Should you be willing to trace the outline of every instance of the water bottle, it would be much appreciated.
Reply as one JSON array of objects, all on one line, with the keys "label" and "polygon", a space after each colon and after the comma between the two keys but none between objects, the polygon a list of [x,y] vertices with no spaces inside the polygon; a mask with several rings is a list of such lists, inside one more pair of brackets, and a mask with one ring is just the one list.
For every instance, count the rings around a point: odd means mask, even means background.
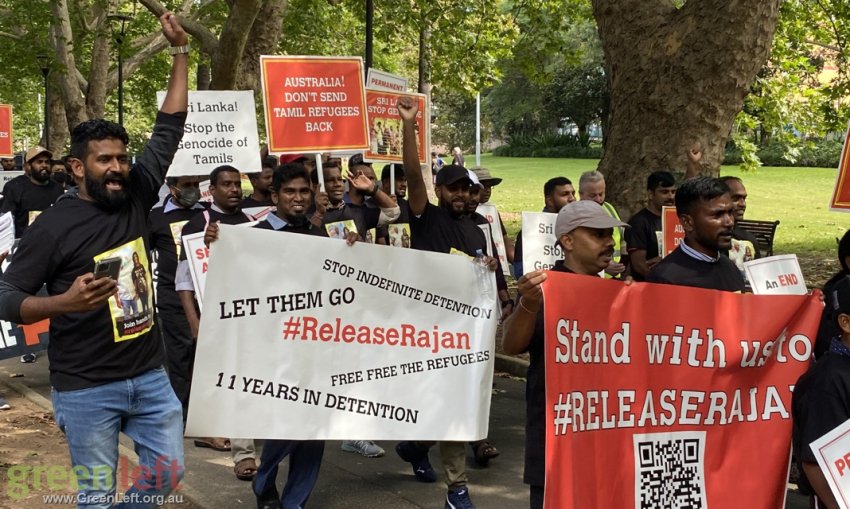
[{"label": "water bottle", "polygon": [[475,264],[479,290],[482,295],[488,296],[492,293],[491,277],[491,273],[484,255],[482,249],[476,249]]}]

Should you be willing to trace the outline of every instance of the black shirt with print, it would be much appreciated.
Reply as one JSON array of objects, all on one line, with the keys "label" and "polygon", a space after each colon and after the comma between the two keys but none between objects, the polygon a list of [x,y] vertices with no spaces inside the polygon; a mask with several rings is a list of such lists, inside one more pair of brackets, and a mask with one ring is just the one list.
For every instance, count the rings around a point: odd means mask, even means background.
[{"label": "black shirt with print", "polygon": [[[188,209],[180,207],[175,208],[166,213],[164,206],[152,209],[148,217],[149,233],[149,241],[151,248],[157,252],[157,306],[168,305],[180,307],[180,302],[175,291],[175,278],[178,261],[178,243],[180,239],[183,226],[194,217],[203,212],[204,208],[194,208]],[[172,198],[168,197],[165,203],[167,205]],[[180,249],[182,252],[182,243]]]},{"label": "black shirt with print", "polygon": [[[160,112],[151,138],[144,151],[130,171],[127,185],[128,205],[118,211],[108,211],[91,201],[80,199],[61,200],[54,206],[44,211],[29,228],[3,277],[5,282],[33,296],[44,284],[50,296],[60,295],[68,290],[76,278],[94,270],[95,258],[129,244],[144,248],[132,251],[147,265],[147,213],[158,200],[158,191],[182,136],[186,113],[168,114]],[[121,335],[118,330],[114,298],[92,311],[59,315],[50,320],[50,340],[48,348],[51,386],[61,391],[82,389],[137,376],[163,364],[164,358],[161,340],[147,326],[131,337]],[[122,275],[127,271],[123,264],[133,264],[131,260],[122,260]],[[151,316],[147,325],[154,324]]]},{"label": "black shirt with print", "polygon": [[412,214],[410,219],[411,229],[411,248],[420,250],[444,253],[450,253],[452,249],[458,250],[472,257],[476,256],[476,250],[487,253],[486,238],[482,230],[466,215],[454,217],[441,207],[428,203],[422,214],[417,217]]}]

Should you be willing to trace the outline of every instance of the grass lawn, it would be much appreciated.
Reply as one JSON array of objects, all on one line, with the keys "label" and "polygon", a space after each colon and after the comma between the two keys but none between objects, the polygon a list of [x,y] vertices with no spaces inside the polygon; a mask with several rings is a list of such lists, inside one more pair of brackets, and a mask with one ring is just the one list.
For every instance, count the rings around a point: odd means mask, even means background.
[{"label": "grass lawn", "polygon": [[[756,173],[742,174],[737,166],[723,166],[721,175],[735,174],[743,178],[749,195],[746,218],[757,220],[780,220],[774,245],[776,253],[796,253],[800,256],[822,256],[833,260],[836,255],[836,237],[841,237],[850,225],[850,216],[827,210],[834,184],[837,170],[829,168],[795,168],[763,167]],[[596,160],[533,158],[512,158],[483,155],[481,164],[490,169],[493,175],[505,179],[494,191],[492,201],[498,204],[510,235],[515,235],[519,229],[520,211],[540,211],[543,206],[543,185],[548,179],[558,175],[568,177],[577,185],[580,173],[596,168]]]}]

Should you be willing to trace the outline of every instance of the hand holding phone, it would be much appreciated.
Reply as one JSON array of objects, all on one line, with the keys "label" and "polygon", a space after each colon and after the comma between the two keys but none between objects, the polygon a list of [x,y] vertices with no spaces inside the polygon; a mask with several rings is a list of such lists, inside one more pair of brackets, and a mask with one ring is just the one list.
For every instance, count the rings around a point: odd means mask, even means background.
[{"label": "hand holding phone", "polygon": [[117,282],[119,276],[121,264],[121,258],[117,257],[100,260],[101,261],[96,262],[94,272],[94,279],[99,279],[103,277],[109,277]]}]

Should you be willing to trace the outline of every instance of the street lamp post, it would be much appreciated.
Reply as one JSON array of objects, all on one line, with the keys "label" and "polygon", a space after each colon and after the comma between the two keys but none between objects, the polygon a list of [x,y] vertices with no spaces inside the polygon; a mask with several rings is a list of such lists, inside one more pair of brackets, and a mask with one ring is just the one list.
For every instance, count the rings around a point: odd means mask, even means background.
[{"label": "street lamp post", "polygon": [[365,32],[366,30],[365,51],[365,65],[367,73],[373,64],[373,31],[374,9],[374,0],[366,0],[366,25]]},{"label": "street lamp post", "polygon": [[133,19],[132,16],[125,14],[110,14],[107,19],[112,23],[112,33],[118,48],[118,121],[119,125],[123,126],[123,46],[127,22]]},{"label": "street lamp post", "polygon": [[49,84],[48,77],[50,70],[49,64],[50,64],[49,56],[45,53],[39,53],[36,57],[38,64],[43,76],[44,82],[44,109],[43,132],[43,140],[45,148],[49,149],[50,140],[49,137]]}]

